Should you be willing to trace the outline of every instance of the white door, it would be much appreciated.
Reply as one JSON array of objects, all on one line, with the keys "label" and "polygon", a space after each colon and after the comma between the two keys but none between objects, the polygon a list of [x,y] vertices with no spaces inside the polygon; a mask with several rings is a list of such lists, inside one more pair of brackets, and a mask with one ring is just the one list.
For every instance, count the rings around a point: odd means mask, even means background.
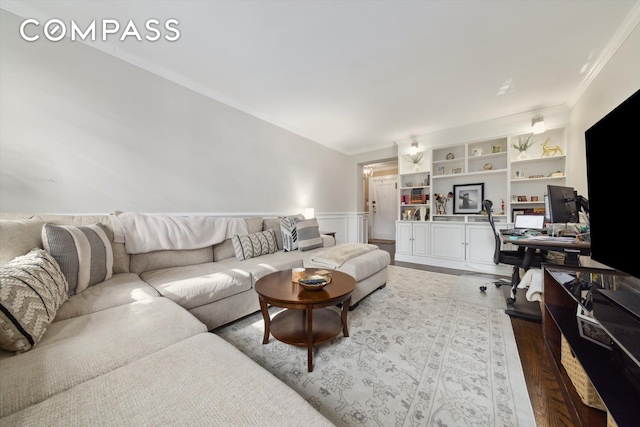
[{"label": "white door", "polygon": [[397,196],[397,176],[384,176],[372,178],[370,182],[370,207],[369,212],[372,225],[372,239],[395,240],[396,200]]}]

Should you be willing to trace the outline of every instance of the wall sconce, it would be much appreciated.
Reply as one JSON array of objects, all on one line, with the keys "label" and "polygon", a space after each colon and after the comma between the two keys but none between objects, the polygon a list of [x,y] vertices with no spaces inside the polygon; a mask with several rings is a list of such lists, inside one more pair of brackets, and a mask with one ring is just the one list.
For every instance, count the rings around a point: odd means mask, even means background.
[{"label": "wall sconce", "polygon": [[538,134],[546,132],[546,128],[543,117],[537,117],[539,118],[534,118],[532,121],[532,131],[534,134]]},{"label": "wall sconce", "polygon": [[418,142],[412,142],[411,145],[409,152],[410,155],[416,155],[418,151]]},{"label": "wall sconce", "polygon": [[363,169],[363,178],[370,178],[373,174],[373,169],[367,166],[364,166]]},{"label": "wall sconce", "polygon": [[304,211],[304,215],[305,219],[310,219],[315,217],[314,208],[305,208]]}]

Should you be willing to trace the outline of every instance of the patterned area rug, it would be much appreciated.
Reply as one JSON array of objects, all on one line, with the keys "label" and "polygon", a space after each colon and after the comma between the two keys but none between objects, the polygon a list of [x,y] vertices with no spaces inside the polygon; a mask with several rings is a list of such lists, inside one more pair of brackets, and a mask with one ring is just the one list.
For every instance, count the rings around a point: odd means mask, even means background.
[{"label": "patterned area rug", "polygon": [[[257,313],[214,331],[227,340],[294,389],[337,426],[534,426],[535,422],[509,317],[504,313],[505,303],[500,289],[488,285],[486,294],[479,292],[479,286],[487,283],[489,279],[470,276],[455,276],[390,266],[387,286],[362,300],[357,308],[348,315],[350,338],[339,337],[316,347],[314,353],[314,372],[307,373],[306,349],[282,343],[272,337],[267,345],[261,345],[264,325],[261,314]],[[271,307],[272,316],[281,309]]]}]

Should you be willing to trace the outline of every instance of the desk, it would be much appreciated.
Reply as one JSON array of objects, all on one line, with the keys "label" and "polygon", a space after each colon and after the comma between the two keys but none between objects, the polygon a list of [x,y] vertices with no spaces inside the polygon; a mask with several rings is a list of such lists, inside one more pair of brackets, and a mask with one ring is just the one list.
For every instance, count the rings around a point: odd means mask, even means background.
[{"label": "desk", "polygon": [[530,236],[518,237],[515,239],[508,235],[501,235],[503,243],[509,243],[517,246],[521,246],[534,249],[561,252],[565,254],[565,258],[564,265],[579,266],[579,255],[590,255],[590,242],[568,241],[562,241],[547,239],[543,236],[529,237]]}]

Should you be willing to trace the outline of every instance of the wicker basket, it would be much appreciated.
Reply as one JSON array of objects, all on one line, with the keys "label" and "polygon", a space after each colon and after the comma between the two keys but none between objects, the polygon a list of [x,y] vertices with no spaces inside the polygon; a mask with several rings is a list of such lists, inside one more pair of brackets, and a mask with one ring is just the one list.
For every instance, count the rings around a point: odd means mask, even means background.
[{"label": "wicker basket", "polygon": [[606,411],[606,409],[603,403],[581,365],[577,359],[573,354],[569,345],[563,334],[561,341],[561,362],[565,369],[583,403],[591,407],[601,410]]}]

